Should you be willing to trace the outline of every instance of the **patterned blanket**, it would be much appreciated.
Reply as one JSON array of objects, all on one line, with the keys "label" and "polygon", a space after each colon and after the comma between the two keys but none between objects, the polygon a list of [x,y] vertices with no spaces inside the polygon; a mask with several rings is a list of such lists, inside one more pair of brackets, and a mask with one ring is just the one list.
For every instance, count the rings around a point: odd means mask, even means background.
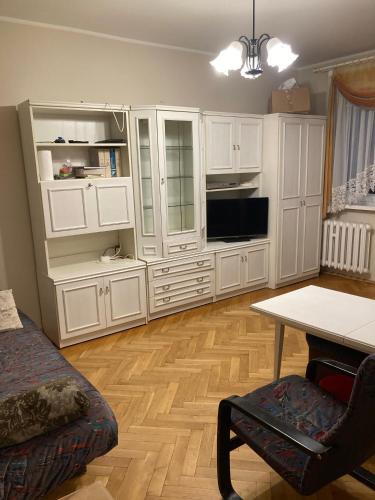
[{"label": "patterned blanket", "polygon": [[60,428],[29,440],[21,444],[0,449],[0,498],[16,500],[40,498],[58,485],[82,471],[87,463],[104,454],[117,445],[117,423],[109,406],[96,389],[78,372],[73,368],[29,318],[20,313],[23,329],[0,333],[0,400],[37,385],[61,377],[73,377],[83,389],[90,401],[90,407],[88,415]]}]

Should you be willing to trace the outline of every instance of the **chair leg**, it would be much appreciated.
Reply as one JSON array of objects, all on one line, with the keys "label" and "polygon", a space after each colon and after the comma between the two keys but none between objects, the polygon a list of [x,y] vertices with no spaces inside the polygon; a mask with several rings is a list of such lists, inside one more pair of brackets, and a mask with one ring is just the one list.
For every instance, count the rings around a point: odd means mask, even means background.
[{"label": "chair leg", "polygon": [[367,486],[373,490],[375,490],[375,474],[362,467],[357,467],[359,468],[354,469],[350,475]]},{"label": "chair leg", "polygon": [[240,496],[235,491],[231,482],[230,463],[230,452],[233,447],[231,447],[230,434],[230,422],[231,408],[223,400],[219,405],[217,435],[217,470],[218,484],[221,495],[224,500],[242,500]]}]

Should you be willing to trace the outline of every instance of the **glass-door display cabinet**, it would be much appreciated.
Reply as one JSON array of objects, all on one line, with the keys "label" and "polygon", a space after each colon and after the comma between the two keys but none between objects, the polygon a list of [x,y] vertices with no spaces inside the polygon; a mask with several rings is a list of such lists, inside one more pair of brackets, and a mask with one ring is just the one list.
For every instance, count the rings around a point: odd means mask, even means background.
[{"label": "glass-door display cabinet", "polygon": [[199,110],[167,110],[159,107],[149,108],[132,108],[131,114],[132,155],[135,181],[135,191],[139,252],[144,258],[177,256],[181,254],[196,252],[201,249],[200,198]]}]

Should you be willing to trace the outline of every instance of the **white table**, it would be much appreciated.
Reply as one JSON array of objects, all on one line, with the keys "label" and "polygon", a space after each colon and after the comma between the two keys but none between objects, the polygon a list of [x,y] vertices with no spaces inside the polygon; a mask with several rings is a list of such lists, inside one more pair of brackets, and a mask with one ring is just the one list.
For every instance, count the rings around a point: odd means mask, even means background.
[{"label": "white table", "polygon": [[275,348],[274,375],[275,379],[279,378],[280,372],[285,325],[295,328],[319,337],[368,353],[375,352],[375,300],[365,298],[316,286],[308,286],[252,305],[250,309],[275,319]]}]

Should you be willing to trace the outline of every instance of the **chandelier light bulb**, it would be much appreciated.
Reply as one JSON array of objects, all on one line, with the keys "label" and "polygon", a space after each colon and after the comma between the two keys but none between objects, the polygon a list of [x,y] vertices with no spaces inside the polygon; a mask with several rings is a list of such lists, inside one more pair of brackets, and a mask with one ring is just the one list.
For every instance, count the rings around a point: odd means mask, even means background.
[{"label": "chandelier light bulb", "polygon": [[224,74],[228,77],[228,70],[236,70],[240,69],[243,64],[242,51],[243,53],[243,46],[240,42],[236,41],[230,44],[226,49],[222,50],[219,54],[214,60],[210,61],[210,64],[219,72]]},{"label": "chandelier light bulb", "polygon": [[284,70],[292,64],[299,56],[293,52],[290,45],[282,42],[279,38],[274,37],[269,40],[267,44],[267,49],[268,55],[267,62],[269,66],[274,67],[278,67],[278,73]]}]

